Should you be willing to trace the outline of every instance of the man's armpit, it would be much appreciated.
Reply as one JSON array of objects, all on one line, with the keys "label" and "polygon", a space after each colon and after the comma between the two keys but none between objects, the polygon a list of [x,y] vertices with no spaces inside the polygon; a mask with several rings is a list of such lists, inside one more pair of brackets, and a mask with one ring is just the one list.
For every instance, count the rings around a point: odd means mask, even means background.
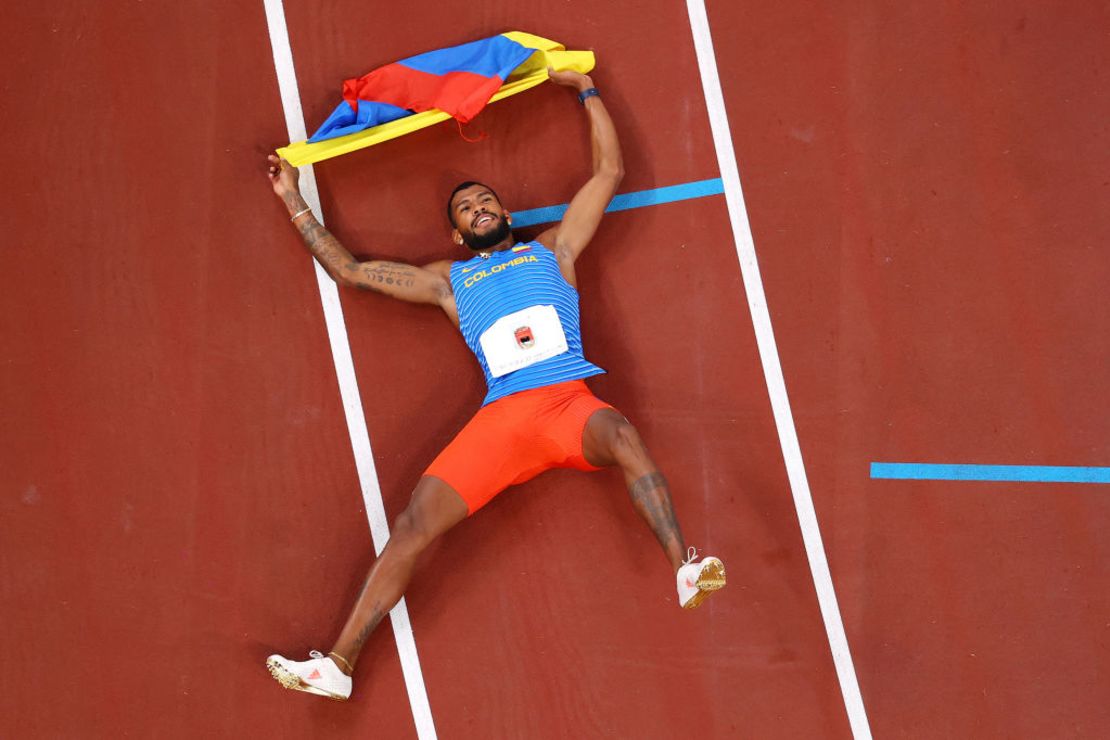
[{"label": "man's armpit", "polygon": [[556,225],[547,229],[539,234],[534,240],[538,242],[551,251],[556,251],[556,244],[559,232],[559,225]]}]

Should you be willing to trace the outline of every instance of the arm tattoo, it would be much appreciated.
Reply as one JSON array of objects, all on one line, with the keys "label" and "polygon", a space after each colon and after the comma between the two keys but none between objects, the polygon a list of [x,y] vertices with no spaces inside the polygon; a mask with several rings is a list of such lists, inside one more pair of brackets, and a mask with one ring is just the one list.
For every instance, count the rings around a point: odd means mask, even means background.
[{"label": "arm tattoo", "polygon": [[307,205],[300,193],[294,190],[286,192],[282,197],[283,201],[290,213],[294,213],[307,207]]},{"label": "arm tattoo", "polygon": [[355,261],[337,239],[313,218],[309,217],[301,221],[298,225],[298,229],[306,245],[313,255],[319,259],[327,271],[335,277],[334,273],[344,266],[354,266]]},{"label": "arm tattoo", "polygon": [[376,261],[360,263],[342,246],[336,238],[312,217],[301,220],[297,226],[304,242],[310,251],[333,278],[339,280],[339,273],[345,269],[352,270],[357,268],[363,279],[355,281],[358,287],[382,293],[388,293],[405,288],[412,288],[416,282],[416,270],[412,266],[400,263],[384,261]]},{"label": "arm tattoo", "polygon": [[399,263],[380,261],[375,261],[363,264],[360,268],[364,281],[359,283],[359,287],[380,292],[387,292],[390,286],[397,288],[412,288],[415,283],[415,270],[412,266]]}]

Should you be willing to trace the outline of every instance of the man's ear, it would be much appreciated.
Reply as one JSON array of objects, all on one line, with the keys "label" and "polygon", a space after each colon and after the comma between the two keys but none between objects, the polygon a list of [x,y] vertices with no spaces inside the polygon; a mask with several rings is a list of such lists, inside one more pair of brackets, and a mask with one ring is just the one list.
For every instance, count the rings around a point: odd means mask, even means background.
[{"label": "man's ear", "polygon": [[456,244],[461,246],[463,243],[463,239],[460,233],[456,228],[452,232],[452,239]]},{"label": "man's ear", "polygon": [[510,214],[507,210],[505,213],[505,219],[507,223],[511,226],[512,222],[511,212]]}]

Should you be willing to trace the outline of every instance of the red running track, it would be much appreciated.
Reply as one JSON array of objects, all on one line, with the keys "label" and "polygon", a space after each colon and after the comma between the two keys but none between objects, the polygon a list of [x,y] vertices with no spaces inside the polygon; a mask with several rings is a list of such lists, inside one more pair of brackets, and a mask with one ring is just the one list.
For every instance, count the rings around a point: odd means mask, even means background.
[{"label": "red running track", "polygon": [[[351,702],[341,705],[279,690],[261,665],[267,653],[326,646],[338,629],[372,554],[311,264],[265,183],[263,158],[285,135],[262,4],[68,4],[11,7],[0,35],[16,70],[4,85],[0,119],[8,136],[6,268],[0,272],[0,617],[0,735],[7,737],[414,736],[413,720],[388,624],[367,644]],[[1107,126],[1105,8],[982,3],[916,9],[894,2],[850,9],[791,1],[768,8],[711,2],[708,10],[755,241],[805,462],[870,725],[876,737],[1099,737],[1110,731],[1108,490],[1103,486],[869,481],[871,460],[1080,465],[1110,465],[1108,402]],[[441,737],[847,737],[850,731],[794,513],[722,197],[611,214],[579,267],[587,354],[611,372],[591,385],[637,423],[674,486],[687,539],[727,559],[731,585],[692,614],[676,609],[667,565],[626,501],[617,474],[550,473],[502,496],[428,552],[407,598],[436,729]],[[445,6],[415,1],[388,11],[343,0],[326,5],[293,1],[285,8],[309,127],[327,115],[342,79],[412,53],[520,27],[598,53],[597,80],[622,136],[631,191],[719,176],[683,3]],[[565,202],[587,173],[589,141],[577,105],[565,91],[546,86],[492,106],[472,126],[490,137],[472,146],[446,125],[317,166],[327,224],[359,253],[416,262],[455,255],[440,217],[445,192],[468,175],[492,182],[511,209]],[[397,515],[424,466],[480,403],[481,376],[451,326],[436,311],[344,290],[343,306],[387,513]]]}]

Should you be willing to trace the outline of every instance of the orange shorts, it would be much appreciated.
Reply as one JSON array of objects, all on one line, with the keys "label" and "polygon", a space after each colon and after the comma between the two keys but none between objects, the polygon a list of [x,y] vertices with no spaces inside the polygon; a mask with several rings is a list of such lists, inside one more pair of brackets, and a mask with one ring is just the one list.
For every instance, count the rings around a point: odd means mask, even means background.
[{"label": "orange shorts", "polygon": [[481,408],[432,463],[424,474],[443,480],[462,496],[471,515],[508,486],[524,482],[549,469],[564,467],[590,471],[599,469],[587,462],[583,454],[583,434],[588,419],[595,411],[612,407],[595,397],[581,379],[511,394]]}]

